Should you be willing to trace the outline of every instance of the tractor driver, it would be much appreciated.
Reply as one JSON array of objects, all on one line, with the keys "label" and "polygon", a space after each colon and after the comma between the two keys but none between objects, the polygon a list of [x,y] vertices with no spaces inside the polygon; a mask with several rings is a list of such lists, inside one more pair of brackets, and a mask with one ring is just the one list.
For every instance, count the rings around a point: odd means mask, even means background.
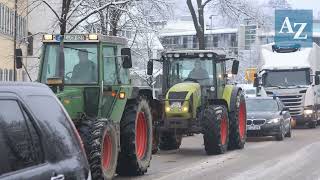
[{"label": "tractor driver", "polygon": [[194,79],[198,81],[201,84],[203,84],[208,81],[209,77],[209,75],[207,71],[207,70],[201,67],[201,61],[199,60],[198,59],[195,63],[193,70],[189,73],[188,78]]},{"label": "tractor driver", "polygon": [[86,49],[82,49],[78,51],[79,62],[78,64],[74,66],[71,79],[71,82],[76,83],[82,84],[83,83],[92,83],[97,82],[97,68],[94,62],[90,61],[88,57],[88,52]]}]

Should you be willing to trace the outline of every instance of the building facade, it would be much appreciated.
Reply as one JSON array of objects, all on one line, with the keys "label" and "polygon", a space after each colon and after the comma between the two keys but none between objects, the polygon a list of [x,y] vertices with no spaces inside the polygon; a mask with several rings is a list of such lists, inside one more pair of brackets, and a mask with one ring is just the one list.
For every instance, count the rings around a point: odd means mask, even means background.
[{"label": "building facade", "polygon": [[[14,40],[13,42],[15,28],[14,27],[14,0],[0,0],[0,81],[14,81]],[[17,48],[21,48],[23,52],[23,56],[27,54],[27,43],[28,39],[27,34],[27,1],[19,1],[18,5],[17,30]],[[26,72],[22,69],[17,71],[17,80],[22,81],[26,80]]]}]

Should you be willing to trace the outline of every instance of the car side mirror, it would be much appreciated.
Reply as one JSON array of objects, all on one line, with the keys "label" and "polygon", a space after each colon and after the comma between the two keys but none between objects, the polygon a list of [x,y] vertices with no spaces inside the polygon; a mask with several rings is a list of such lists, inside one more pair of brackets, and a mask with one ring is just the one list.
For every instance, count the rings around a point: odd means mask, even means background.
[{"label": "car side mirror", "polygon": [[315,85],[319,85],[320,83],[320,71],[316,71],[315,76]]},{"label": "car side mirror", "polygon": [[232,74],[234,74],[234,75],[238,74],[239,66],[239,61],[238,60],[234,60],[232,66]]},{"label": "car side mirror", "polygon": [[16,65],[16,69],[21,69],[23,65],[22,59],[23,53],[22,54],[22,49],[18,48],[20,49],[16,49],[15,51],[16,57],[15,56]]},{"label": "car side mirror", "polygon": [[129,48],[122,48],[121,51],[121,55],[123,59],[123,63],[122,64],[123,68],[127,69],[132,68],[132,64],[131,49]]},{"label": "car side mirror", "polygon": [[147,75],[151,75],[149,76],[153,75],[153,61],[151,60],[149,60],[147,66]]}]

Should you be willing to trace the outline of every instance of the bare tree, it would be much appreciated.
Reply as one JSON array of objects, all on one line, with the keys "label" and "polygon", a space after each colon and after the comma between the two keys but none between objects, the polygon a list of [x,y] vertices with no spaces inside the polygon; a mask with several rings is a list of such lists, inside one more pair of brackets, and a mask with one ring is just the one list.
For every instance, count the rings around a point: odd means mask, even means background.
[{"label": "bare tree", "polygon": [[203,50],[204,48],[205,50],[205,30],[204,13],[206,9],[207,6],[210,6],[210,8],[214,8],[221,16],[225,16],[229,18],[230,19],[238,19],[243,15],[248,17],[255,18],[252,14],[253,10],[249,4],[244,0],[190,0],[186,0],[187,5],[192,17],[199,45],[199,49]]},{"label": "bare tree", "polygon": [[[57,20],[57,25],[59,26],[60,30],[60,34],[63,35],[67,32],[69,33],[75,30],[77,27],[79,25],[85,21],[93,15],[98,13],[109,7],[115,7],[119,6],[120,8],[123,4],[127,4],[130,0],[114,0],[102,3],[101,3],[99,7],[93,8],[85,8],[90,6],[89,2],[84,0],[61,0],[61,5],[62,3],[61,9],[55,9],[54,7],[49,1],[45,0],[33,0],[30,4],[35,6],[35,9],[38,5],[39,7],[39,2],[44,4],[52,11],[55,16]],[[85,11],[82,10],[85,9]]]}]

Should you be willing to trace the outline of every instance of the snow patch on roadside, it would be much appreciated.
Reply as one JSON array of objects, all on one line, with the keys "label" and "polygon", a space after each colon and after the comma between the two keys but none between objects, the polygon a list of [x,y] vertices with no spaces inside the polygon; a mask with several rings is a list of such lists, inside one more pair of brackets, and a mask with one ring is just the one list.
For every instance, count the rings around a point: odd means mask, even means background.
[{"label": "snow patch on roadside", "polygon": [[320,148],[320,143],[318,142],[309,145],[303,148],[296,152],[280,158],[278,159],[272,159],[259,164],[257,161],[257,165],[253,168],[232,177],[227,180],[243,180],[270,179],[274,180],[279,179],[283,179],[292,178],[297,176],[299,172],[303,172],[304,167],[309,164],[309,165],[313,163],[316,154],[317,155]]}]

